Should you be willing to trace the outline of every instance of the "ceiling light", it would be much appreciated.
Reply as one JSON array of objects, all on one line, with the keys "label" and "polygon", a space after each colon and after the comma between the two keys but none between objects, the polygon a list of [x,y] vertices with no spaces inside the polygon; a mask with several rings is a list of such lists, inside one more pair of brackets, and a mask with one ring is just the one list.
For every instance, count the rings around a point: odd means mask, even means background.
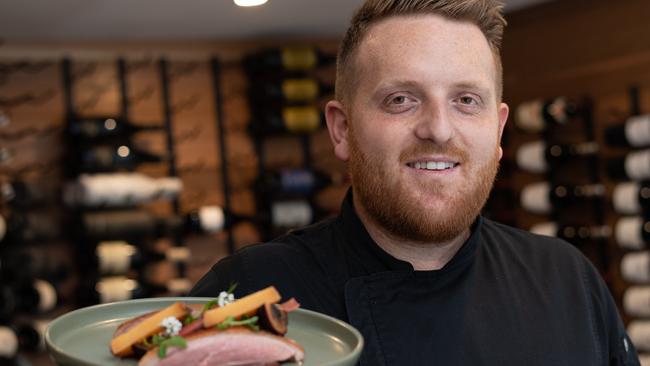
[{"label": "ceiling light", "polygon": [[267,0],[234,0],[234,3],[239,6],[246,7],[256,6],[261,5],[267,2]]}]

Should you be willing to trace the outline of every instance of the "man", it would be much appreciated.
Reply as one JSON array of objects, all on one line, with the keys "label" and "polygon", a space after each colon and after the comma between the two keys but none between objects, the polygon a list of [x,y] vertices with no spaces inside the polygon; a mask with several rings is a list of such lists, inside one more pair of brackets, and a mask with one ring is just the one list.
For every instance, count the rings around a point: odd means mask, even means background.
[{"label": "man", "polygon": [[488,196],[502,155],[500,140],[508,114],[508,105],[501,103],[502,77],[499,49],[504,23],[500,5],[492,0],[368,0],[356,14],[338,55],[336,100],[326,105],[326,121],[337,158],[348,162],[352,185],[338,217],[286,235],[268,243],[248,247],[216,264],[196,286],[191,295],[214,296],[233,282],[238,282],[239,296],[274,284],[285,297],[294,297],[306,308],[332,315],[356,326],[366,340],[361,365],[638,365],[637,355],[627,336],[610,294],[594,268],[575,248],[559,240],[535,235],[492,222],[478,215]]}]

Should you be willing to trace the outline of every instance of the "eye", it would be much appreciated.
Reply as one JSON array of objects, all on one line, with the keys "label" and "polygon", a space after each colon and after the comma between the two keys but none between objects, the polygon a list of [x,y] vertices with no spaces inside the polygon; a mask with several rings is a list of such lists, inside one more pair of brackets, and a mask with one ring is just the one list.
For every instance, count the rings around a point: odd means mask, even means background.
[{"label": "eye", "polygon": [[400,93],[395,93],[388,96],[383,102],[384,108],[387,112],[392,113],[398,113],[405,112],[413,108],[418,104],[418,100],[412,96],[408,94]]},{"label": "eye", "polygon": [[462,104],[469,105],[474,105],[478,104],[478,101],[474,98],[470,96],[462,96],[459,98],[459,102]]}]

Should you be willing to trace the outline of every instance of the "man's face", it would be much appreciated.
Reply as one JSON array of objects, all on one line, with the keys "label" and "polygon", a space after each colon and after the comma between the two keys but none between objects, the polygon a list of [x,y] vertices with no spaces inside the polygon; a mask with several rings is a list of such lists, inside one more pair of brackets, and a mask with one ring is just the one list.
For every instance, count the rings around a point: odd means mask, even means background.
[{"label": "man's face", "polygon": [[362,213],[385,229],[389,235],[421,242],[439,242],[449,240],[467,230],[484,204],[489,194],[502,152],[499,143],[508,111],[507,105],[498,103],[496,92],[496,69],[489,45],[480,30],[470,23],[449,20],[435,15],[391,17],[372,26],[361,43],[354,60],[357,82],[347,107],[347,137],[344,142],[347,148],[335,150],[340,159],[348,160],[354,189],[356,204]]}]

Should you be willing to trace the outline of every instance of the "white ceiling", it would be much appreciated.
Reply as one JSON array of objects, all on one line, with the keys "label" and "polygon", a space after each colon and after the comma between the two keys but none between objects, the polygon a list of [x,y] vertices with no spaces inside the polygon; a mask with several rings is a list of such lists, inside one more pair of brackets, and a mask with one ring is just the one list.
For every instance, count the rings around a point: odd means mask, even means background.
[{"label": "white ceiling", "polygon": [[[240,8],[230,0],[0,0],[0,41],[72,41],[173,40],[199,40],[268,37],[339,37],[345,29],[351,15],[363,0],[270,0],[264,6],[249,8]],[[512,11],[550,0],[506,0],[506,11]]]}]

